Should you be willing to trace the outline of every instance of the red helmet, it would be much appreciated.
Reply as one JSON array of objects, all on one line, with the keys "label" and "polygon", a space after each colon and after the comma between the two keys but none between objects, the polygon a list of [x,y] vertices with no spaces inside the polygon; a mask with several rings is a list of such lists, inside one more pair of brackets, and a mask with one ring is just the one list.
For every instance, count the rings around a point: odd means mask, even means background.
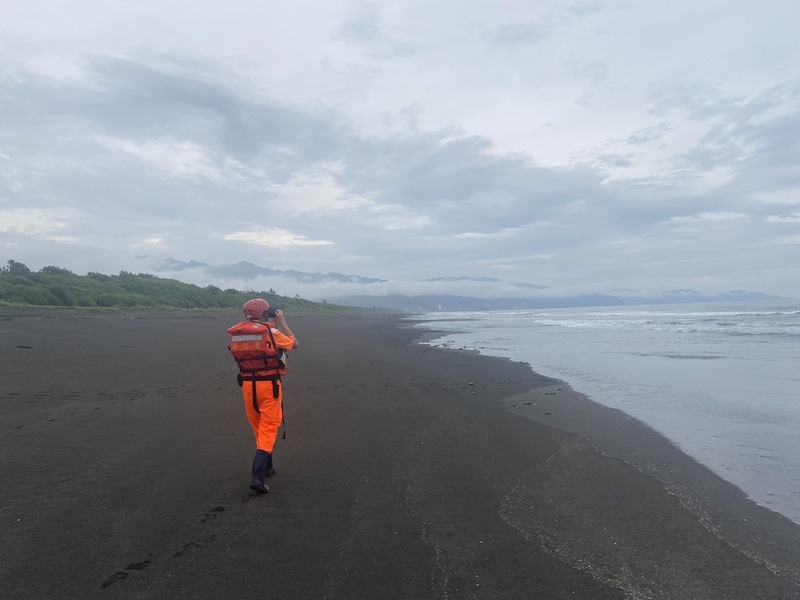
[{"label": "red helmet", "polygon": [[265,300],[260,298],[252,299],[245,303],[243,307],[244,316],[249,320],[261,320],[267,318],[267,314],[266,314],[270,307],[269,303]]}]

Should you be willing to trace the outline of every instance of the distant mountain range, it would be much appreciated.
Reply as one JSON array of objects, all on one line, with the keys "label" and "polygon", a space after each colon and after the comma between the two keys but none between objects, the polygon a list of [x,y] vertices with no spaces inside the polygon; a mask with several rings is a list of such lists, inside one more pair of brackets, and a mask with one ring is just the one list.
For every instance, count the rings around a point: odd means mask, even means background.
[{"label": "distant mountain range", "polygon": [[780,300],[780,298],[756,292],[734,291],[712,296],[693,290],[681,290],[652,297],[621,297],[609,295],[593,294],[564,297],[490,298],[469,297],[443,294],[430,294],[410,296],[398,294],[392,294],[380,296],[362,295],[345,296],[333,298],[330,301],[336,304],[359,307],[371,307],[430,312],[443,311],[519,310],[553,308],[629,306],[647,305],[726,302],[767,301]]},{"label": "distant mountain range", "polygon": [[[449,283],[464,282],[487,283],[507,283],[500,279],[488,277],[478,277],[461,276],[457,277],[441,277],[422,280],[425,282],[442,282]],[[549,289],[545,286],[535,284],[519,282],[511,282],[512,286],[531,289],[538,289],[542,290]]]},{"label": "distant mountain range", "polygon": [[[636,296],[629,290],[620,290],[620,295],[591,294],[571,296],[541,296],[492,298],[446,294],[405,295],[401,294],[361,294],[326,297],[327,302],[346,306],[387,308],[411,311],[456,311],[511,310],[580,307],[599,307],[722,302],[776,301],[782,298],[757,292],[737,290],[715,295],[706,295],[699,291],[688,289],[678,289],[664,292],[653,297]],[[293,270],[279,270],[263,267],[244,261],[229,265],[212,265],[195,261],[184,262],[168,257],[153,268],[160,272],[178,273],[190,270],[198,270],[217,280],[250,281],[262,277],[279,277],[305,284],[353,284],[368,287],[373,284],[385,283],[389,280],[336,273],[312,273]],[[507,287],[532,290],[546,290],[548,286],[519,282],[510,282],[488,277],[453,276],[422,280],[419,284],[432,283],[451,283],[500,284]]]},{"label": "distant mountain range", "polygon": [[163,272],[176,272],[199,269],[216,278],[236,280],[253,280],[259,277],[274,277],[278,276],[302,283],[331,283],[329,282],[364,284],[384,282],[386,280],[341,274],[335,272],[325,273],[311,273],[292,270],[279,270],[262,267],[248,262],[242,261],[235,264],[216,266],[195,261],[183,262],[170,257],[158,264],[156,270]]}]

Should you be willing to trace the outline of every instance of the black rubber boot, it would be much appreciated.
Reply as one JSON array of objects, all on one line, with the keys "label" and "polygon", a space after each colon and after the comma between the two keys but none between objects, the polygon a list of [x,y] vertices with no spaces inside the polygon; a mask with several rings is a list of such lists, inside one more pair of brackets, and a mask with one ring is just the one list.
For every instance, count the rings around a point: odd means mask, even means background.
[{"label": "black rubber boot", "polygon": [[271,461],[271,453],[258,449],[260,450],[256,450],[252,468],[252,476],[249,488],[260,494],[265,494],[269,492],[269,488],[264,482],[269,465]]},{"label": "black rubber boot", "polygon": [[267,468],[265,472],[265,477],[271,477],[275,474],[275,470],[273,462],[273,458],[271,453],[268,453],[269,455],[268,463]]}]

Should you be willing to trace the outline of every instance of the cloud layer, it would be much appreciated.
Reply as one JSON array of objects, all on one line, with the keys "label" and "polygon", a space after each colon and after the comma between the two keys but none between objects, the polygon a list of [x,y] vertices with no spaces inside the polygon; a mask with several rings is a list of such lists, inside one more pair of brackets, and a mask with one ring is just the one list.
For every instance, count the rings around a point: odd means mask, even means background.
[{"label": "cloud layer", "polygon": [[[35,269],[52,263],[78,271],[144,271],[168,256],[220,265],[245,260],[273,269],[347,273],[390,280],[409,293],[421,279],[465,275],[539,284],[560,292],[605,292],[622,287],[647,292],[690,287],[711,293],[743,288],[800,297],[800,79],[800,45],[793,29],[800,11],[790,0],[750,8],[709,0],[656,7],[634,2],[545,2],[528,9],[509,1],[470,7],[449,0],[421,4],[369,2],[295,3],[277,8],[248,0],[231,7],[212,1],[161,3],[114,0],[106,3],[72,2],[73,14],[53,13],[52,3],[37,0],[18,7],[0,25],[0,116],[0,260],[19,259]],[[81,18],[80,4],[94,19]]]}]

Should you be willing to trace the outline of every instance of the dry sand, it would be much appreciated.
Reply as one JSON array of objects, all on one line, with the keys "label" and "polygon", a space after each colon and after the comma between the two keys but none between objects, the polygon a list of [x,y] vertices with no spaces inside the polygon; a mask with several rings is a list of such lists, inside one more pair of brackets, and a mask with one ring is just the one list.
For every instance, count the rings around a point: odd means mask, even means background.
[{"label": "dry sand", "polygon": [[394,316],[287,316],[302,345],[291,357],[286,386],[286,440],[279,440],[271,494],[256,498],[247,487],[254,445],[235,380],[235,366],[226,349],[226,328],[238,320],[238,313],[150,312],[102,313],[0,309],[0,532],[0,599],[208,599],[239,598],[314,599],[455,598],[516,599],[800,599],[800,527],[757,505],[634,420],[590,402],[562,384],[509,361],[413,344],[416,334]]}]

